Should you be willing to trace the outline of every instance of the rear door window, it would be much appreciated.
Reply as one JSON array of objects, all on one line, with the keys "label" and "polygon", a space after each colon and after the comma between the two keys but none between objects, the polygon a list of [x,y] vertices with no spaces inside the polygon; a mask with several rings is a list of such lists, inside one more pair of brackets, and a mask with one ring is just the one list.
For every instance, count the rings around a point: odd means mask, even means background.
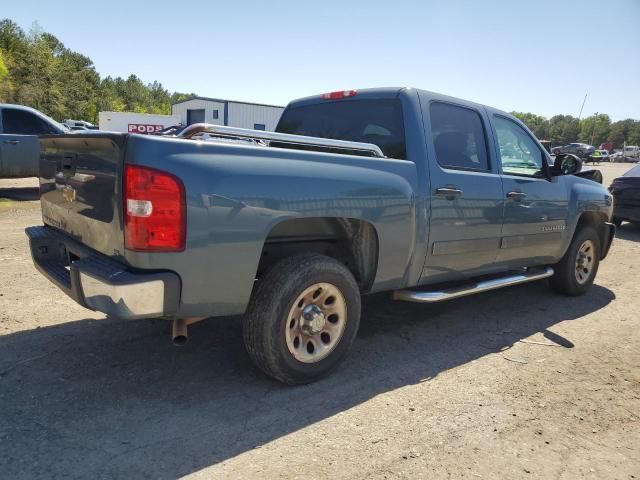
[{"label": "rear door window", "polygon": [[31,135],[39,135],[53,133],[57,133],[47,122],[35,115],[27,111],[9,108],[4,108],[2,112],[3,133],[8,134]]},{"label": "rear door window", "polygon": [[406,153],[404,123],[401,104],[399,99],[364,99],[331,101],[288,108],[284,112],[276,129],[276,132],[357,142],[371,143],[379,146],[385,156],[398,159],[406,159]]},{"label": "rear door window", "polygon": [[454,169],[488,171],[489,167],[485,132],[482,120],[478,112],[472,109],[435,101],[430,107],[431,131],[435,149],[437,161],[442,167]]}]

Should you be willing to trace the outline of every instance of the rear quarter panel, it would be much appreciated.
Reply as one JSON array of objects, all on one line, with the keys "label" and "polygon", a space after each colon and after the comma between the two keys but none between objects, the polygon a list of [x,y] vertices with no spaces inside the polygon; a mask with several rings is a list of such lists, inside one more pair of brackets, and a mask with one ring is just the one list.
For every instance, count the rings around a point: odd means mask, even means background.
[{"label": "rear quarter panel", "polygon": [[188,210],[186,251],[178,253],[150,254],[126,251],[127,262],[138,268],[167,268],[177,272],[183,281],[179,316],[224,315],[243,313],[249,300],[264,241],[273,227],[284,220],[307,217],[343,217],[365,220],[373,225],[377,233],[379,248],[377,273],[373,290],[392,289],[405,283],[415,241],[416,179],[416,165],[411,161],[371,158],[315,152],[146,137],[133,135],[129,139],[126,161],[162,169],[175,174],[185,182]]}]

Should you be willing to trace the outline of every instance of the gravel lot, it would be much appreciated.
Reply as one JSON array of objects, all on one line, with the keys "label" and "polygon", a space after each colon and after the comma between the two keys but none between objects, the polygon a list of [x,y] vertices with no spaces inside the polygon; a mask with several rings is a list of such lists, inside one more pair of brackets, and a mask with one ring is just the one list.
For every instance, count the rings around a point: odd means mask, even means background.
[{"label": "gravel lot", "polygon": [[[361,331],[349,359],[333,376],[313,385],[294,388],[280,386],[255,370],[244,352],[238,319],[213,319],[190,327],[190,343],[180,350],[170,344],[170,323],[156,320],[125,322],[81,309],[36,272],[30,259],[23,227],[41,223],[34,178],[0,183],[0,477],[10,479],[57,478],[344,478],[495,478],[562,478],[625,479],[640,477],[640,226],[623,225],[589,295],[571,299],[551,293],[545,281],[430,306],[391,301],[388,294],[365,298]],[[630,165],[601,165],[606,185]]]}]

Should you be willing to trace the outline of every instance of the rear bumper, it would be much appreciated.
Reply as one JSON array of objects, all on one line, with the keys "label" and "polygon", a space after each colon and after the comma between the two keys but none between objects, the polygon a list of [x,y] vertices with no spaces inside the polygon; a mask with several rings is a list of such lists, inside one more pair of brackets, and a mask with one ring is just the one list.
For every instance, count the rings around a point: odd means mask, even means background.
[{"label": "rear bumper", "polygon": [[121,318],[130,319],[173,316],[178,311],[181,284],[178,275],[172,272],[160,271],[135,271],[116,261],[85,246],[52,228],[44,225],[25,229],[29,239],[32,258],[37,269],[47,278],[78,303],[86,308]]}]

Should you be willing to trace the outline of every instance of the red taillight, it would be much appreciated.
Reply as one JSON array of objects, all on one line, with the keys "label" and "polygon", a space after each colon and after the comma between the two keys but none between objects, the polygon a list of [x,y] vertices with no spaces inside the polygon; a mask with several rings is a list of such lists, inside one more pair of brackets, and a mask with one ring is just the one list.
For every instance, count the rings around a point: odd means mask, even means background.
[{"label": "red taillight", "polygon": [[321,97],[322,99],[329,100],[341,99],[355,96],[357,92],[355,91],[357,90],[346,90],[344,91],[337,91],[323,94]]},{"label": "red taillight", "polygon": [[185,249],[186,227],[186,206],[184,186],[180,180],[171,174],[151,168],[133,165],[126,165],[124,175],[124,217],[125,249],[141,251],[160,251],[164,252],[181,251]]}]

